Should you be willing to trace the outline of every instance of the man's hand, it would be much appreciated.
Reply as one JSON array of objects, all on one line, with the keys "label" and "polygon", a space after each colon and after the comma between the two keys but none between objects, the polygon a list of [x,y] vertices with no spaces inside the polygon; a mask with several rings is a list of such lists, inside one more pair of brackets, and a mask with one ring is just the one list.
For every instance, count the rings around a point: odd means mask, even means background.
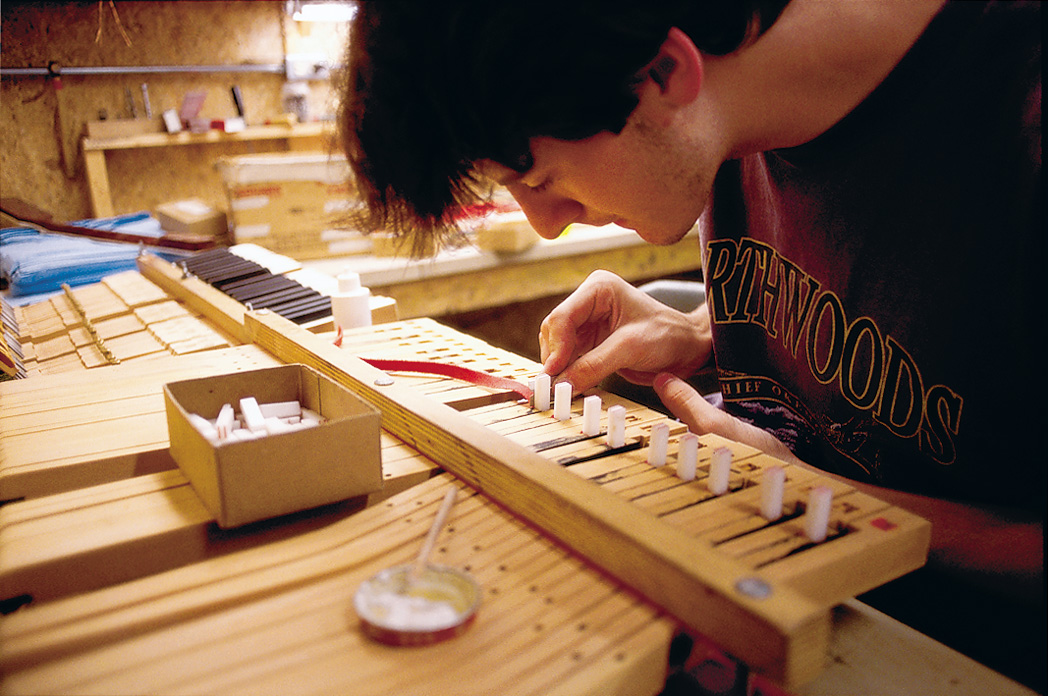
[{"label": "man's hand", "polygon": [[712,354],[712,342],[708,314],[704,305],[688,315],[666,306],[607,271],[596,271],[587,278],[576,291],[550,313],[542,323],[540,334],[540,348],[544,371],[562,381],[570,381],[576,393],[592,387],[616,371],[627,380],[640,384],[651,384],[658,373],[666,371],[682,377],[689,376],[708,362]]}]

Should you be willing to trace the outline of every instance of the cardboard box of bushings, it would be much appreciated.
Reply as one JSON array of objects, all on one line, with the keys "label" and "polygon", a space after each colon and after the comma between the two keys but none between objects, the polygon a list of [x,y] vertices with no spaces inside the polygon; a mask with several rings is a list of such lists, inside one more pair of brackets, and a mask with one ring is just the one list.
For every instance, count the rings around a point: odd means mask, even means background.
[{"label": "cardboard box of bushings", "polygon": [[[164,391],[171,455],[222,528],[229,528],[374,492],[382,488],[380,445],[380,413],[369,402],[305,365],[288,365],[165,384]],[[320,424],[249,439],[228,438],[217,442],[210,440],[193,422],[190,413],[213,422],[225,404],[236,406],[244,397],[253,397],[259,405],[296,401],[322,417]]]}]

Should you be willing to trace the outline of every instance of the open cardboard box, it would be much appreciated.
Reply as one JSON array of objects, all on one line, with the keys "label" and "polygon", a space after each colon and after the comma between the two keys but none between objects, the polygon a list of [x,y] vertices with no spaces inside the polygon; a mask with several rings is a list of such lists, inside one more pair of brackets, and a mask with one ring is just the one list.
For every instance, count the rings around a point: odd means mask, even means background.
[{"label": "open cardboard box", "polygon": [[[220,526],[229,528],[374,492],[382,488],[379,411],[353,393],[305,365],[290,365],[165,384],[164,391],[171,455]],[[326,420],[318,426],[251,440],[212,443],[188,420],[189,413],[213,420],[226,402],[237,406],[241,398],[253,396],[260,404],[298,400],[304,407],[320,413]]]}]

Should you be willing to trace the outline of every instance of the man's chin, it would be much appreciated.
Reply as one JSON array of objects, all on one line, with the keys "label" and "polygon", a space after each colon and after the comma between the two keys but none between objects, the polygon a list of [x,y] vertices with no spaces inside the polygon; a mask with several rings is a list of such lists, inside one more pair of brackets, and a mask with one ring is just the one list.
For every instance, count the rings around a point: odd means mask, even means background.
[{"label": "man's chin", "polygon": [[690,225],[682,230],[678,228],[644,229],[638,229],[630,226],[629,229],[633,229],[645,242],[655,245],[662,246],[666,246],[674,244],[682,240],[694,226]]}]

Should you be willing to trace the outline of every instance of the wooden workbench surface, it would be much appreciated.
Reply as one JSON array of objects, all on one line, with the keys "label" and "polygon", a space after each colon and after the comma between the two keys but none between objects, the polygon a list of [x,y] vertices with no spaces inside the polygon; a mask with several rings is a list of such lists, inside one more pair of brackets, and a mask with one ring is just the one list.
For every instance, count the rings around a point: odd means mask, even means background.
[{"label": "wooden workbench surface", "polygon": [[[383,464],[389,488],[380,495],[230,532],[218,531],[181,474],[168,466],[156,471],[119,471],[99,486],[63,485],[57,490],[29,489],[26,500],[0,506],[0,600],[35,600],[0,621],[1,693],[289,693],[656,693],[661,686],[675,623],[654,605],[554,541],[492,499],[448,474],[433,478],[437,465],[388,433],[383,437]],[[888,693],[1026,694],[1022,687],[855,601],[834,608],[824,672],[796,690],[797,694]],[[381,568],[408,560],[416,551],[447,488],[458,487],[461,496],[437,553],[441,561],[468,569],[480,581],[486,596],[475,626],[454,641],[419,649],[391,649],[364,639],[351,606],[352,594],[362,581]],[[107,439],[134,438],[130,418],[157,417],[148,402],[173,373],[161,365],[187,364],[185,356],[165,358],[150,371],[130,364],[0,385],[0,479],[17,432],[25,452],[79,425],[104,429]],[[342,349],[352,353],[440,359],[520,379],[538,366],[421,319],[351,332]],[[396,379],[411,392],[453,408],[501,431],[510,419],[523,424],[522,434],[506,434],[523,442],[558,440],[557,425],[496,395],[486,407],[484,389],[419,376],[399,375]],[[621,465],[581,459],[590,443],[559,445],[549,457],[579,460],[570,470],[623,493],[643,485],[646,505],[679,496],[705,498],[702,485],[684,486],[638,462]],[[819,581],[787,558],[780,571],[769,571],[804,594],[818,593]],[[130,389],[144,399],[143,413],[108,412]],[[256,345],[223,349],[232,355],[244,351],[278,362]],[[69,471],[101,471],[89,455]],[[49,434],[46,404],[63,405]],[[641,409],[631,415],[635,430],[653,417]],[[196,360],[220,370],[221,351]],[[761,462],[740,450],[750,470]],[[814,550],[813,558],[830,558],[838,552]],[[157,450],[156,441],[130,446]],[[687,524],[689,511],[673,513]]]}]

